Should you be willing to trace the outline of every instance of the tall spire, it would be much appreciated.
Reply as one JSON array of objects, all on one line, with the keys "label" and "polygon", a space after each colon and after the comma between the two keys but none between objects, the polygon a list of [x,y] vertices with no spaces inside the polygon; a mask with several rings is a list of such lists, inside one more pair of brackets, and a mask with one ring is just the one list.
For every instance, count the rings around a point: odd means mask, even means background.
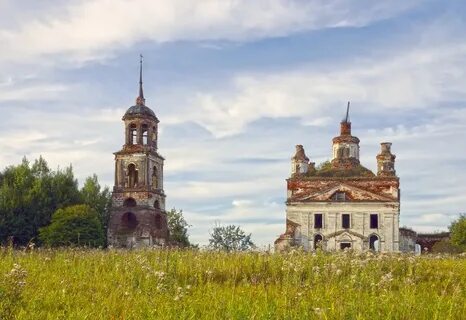
[{"label": "tall spire", "polygon": [[145,105],[145,100],[143,92],[142,72],[143,58],[143,57],[141,53],[140,56],[140,70],[139,89],[139,94],[136,100],[136,104],[139,105]]},{"label": "tall spire", "polygon": [[348,123],[349,121],[349,115],[350,101],[348,101],[347,106],[346,116],[344,122]]}]

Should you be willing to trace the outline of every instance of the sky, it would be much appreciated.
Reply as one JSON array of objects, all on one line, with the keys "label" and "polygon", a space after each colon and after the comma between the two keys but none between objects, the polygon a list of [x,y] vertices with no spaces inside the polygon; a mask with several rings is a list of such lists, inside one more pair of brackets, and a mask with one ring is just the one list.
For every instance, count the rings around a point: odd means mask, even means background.
[{"label": "sky", "polygon": [[210,230],[216,225],[236,224],[241,226],[260,247],[270,245],[285,228],[286,179],[290,174],[290,159],[297,144],[304,145],[307,155],[317,164],[331,158],[331,139],[339,133],[339,123],[345,114],[346,102],[351,100],[352,133],[360,139],[361,164],[375,171],[380,142],[391,141],[401,188],[400,226],[408,226],[419,232],[443,231],[466,207],[466,22],[466,2],[459,0],[403,0],[381,1],[359,0],[204,0],[200,1],[168,0],[20,1],[0,0],[0,168],[20,163],[23,156],[34,159],[42,155],[53,169],[72,165],[80,183],[95,172],[103,185],[113,186],[114,153],[124,144],[123,113],[134,103],[138,90],[139,53],[144,55],[144,91],[147,105],[153,109],[160,120],[159,151],[165,158],[164,184],[168,208],[183,209],[192,243],[207,244]]}]

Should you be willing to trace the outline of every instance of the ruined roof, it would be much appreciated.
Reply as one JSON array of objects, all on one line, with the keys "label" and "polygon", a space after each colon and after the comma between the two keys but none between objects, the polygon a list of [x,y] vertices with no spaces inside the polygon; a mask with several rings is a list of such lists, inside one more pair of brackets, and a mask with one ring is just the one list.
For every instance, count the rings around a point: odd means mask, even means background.
[{"label": "ruined roof", "polygon": [[140,105],[136,104],[138,105],[131,106],[126,112],[123,118],[124,119],[128,117],[141,116],[147,116],[151,117],[156,118],[156,116],[154,112],[148,107],[144,105]]},{"label": "ruined roof", "polygon": [[309,177],[331,177],[335,178],[352,177],[375,177],[375,174],[370,170],[360,164],[356,164],[353,166],[346,168],[337,168],[333,167],[331,161],[325,161],[318,166],[315,170],[311,170],[302,178]]}]

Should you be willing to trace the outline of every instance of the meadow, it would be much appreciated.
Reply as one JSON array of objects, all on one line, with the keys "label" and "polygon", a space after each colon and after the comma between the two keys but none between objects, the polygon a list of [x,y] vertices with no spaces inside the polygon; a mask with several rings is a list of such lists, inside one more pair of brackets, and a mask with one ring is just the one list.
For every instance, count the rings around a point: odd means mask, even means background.
[{"label": "meadow", "polygon": [[273,319],[464,319],[466,312],[466,256],[460,256],[383,254],[342,252],[331,254],[320,252],[313,254],[296,251],[284,254],[274,254],[257,252],[231,253],[189,250],[132,250],[50,249],[16,250],[0,247],[0,319]]}]

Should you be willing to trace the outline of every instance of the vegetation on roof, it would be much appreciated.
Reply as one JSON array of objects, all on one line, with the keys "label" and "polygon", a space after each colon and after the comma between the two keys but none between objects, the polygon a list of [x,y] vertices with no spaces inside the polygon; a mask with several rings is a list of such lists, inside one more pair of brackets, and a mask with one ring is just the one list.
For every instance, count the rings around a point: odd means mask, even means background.
[{"label": "vegetation on roof", "polygon": [[331,162],[328,160],[317,166],[315,170],[309,170],[309,176],[326,177],[372,177],[376,175],[370,170],[359,164],[355,167],[351,169],[337,169],[333,168]]}]

